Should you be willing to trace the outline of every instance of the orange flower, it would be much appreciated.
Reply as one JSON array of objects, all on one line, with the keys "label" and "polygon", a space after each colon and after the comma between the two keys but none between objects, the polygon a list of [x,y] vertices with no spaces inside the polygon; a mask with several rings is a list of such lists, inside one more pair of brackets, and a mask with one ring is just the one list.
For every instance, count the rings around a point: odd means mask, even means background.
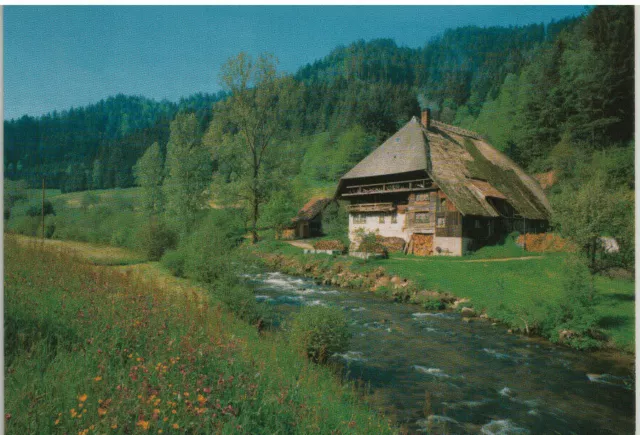
[{"label": "orange flower", "polygon": [[56,419],[55,421],[55,425],[58,425],[60,421],[60,419]]},{"label": "orange flower", "polygon": [[107,414],[107,409],[103,408],[98,408],[98,414],[101,418],[102,417]]},{"label": "orange flower", "polygon": [[78,400],[81,402],[85,402],[86,401],[88,396],[85,394],[81,394],[83,395],[78,396]]},{"label": "orange flower", "polygon": [[175,423],[172,425],[173,429],[179,429],[179,425],[176,423]]},{"label": "orange flower", "polygon": [[141,420],[137,422],[136,425],[137,426],[141,427],[145,431],[149,429],[150,425],[150,423],[149,421]]},{"label": "orange flower", "polygon": [[113,423],[115,424],[111,425],[111,429],[117,429],[118,427],[117,423]]},{"label": "orange flower", "polygon": [[93,379],[95,380],[93,381],[98,382],[102,380],[102,377],[100,376],[98,376]]},{"label": "orange flower", "polygon": [[198,397],[198,402],[199,402],[201,406],[205,404],[204,403],[208,400],[204,396],[199,394]]}]

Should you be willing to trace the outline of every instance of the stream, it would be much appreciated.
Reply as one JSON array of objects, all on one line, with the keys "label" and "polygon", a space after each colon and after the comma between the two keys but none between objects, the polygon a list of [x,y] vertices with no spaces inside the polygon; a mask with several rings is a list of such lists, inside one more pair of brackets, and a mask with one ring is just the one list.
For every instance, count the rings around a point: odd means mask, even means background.
[{"label": "stream", "polygon": [[369,386],[375,404],[395,417],[397,424],[407,427],[411,433],[487,434],[632,434],[635,429],[635,395],[629,369],[604,358],[549,343],[543,340],[508,334],[505,327],[480,320],[464,323],[459,314],[451,312],[426,312],[414,305],[390,302],[367,292],[339,289],[315,284],[311,279],[293,277],[277,272],[267,272],[250,276],[258,300],[272,305],[276,311],[285,317],[305,305],[323,305],[340,307],[347,313],[351,326],[352,336],[348,351],[332,358],[345,366],[345,372],[349,379],[360,380]]}]

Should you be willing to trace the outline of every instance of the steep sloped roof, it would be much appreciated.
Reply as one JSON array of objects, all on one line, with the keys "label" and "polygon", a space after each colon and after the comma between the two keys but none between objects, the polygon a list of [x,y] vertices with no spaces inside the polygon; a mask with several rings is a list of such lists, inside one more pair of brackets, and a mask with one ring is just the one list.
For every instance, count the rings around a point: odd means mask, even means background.
[{"label": "steep sloped roof", "polygon": [[424,170],[438,185],[463,215],[500,216],[493,206],[485,200],[488,196],[507,200],[521,215],[531,219],[548,219],[551,208],[540,185],[509,158],[492,147],[479,135],[473,132],[438,122],[432,122],[430,130],[425,129],[415,117],[351,170],[340,180],[340,186],[344,185],[343,181],[361,178],[395,174]]},{"label": "steep sloped roof", "polygon": [[425,149],[424,136],[419,122],[415,116],[408,123],[342,177],[342,179],[350,179],[394,174],[418,171],[424,169],[427,164]]},{"label": "steep sloped roof", "polygon": [[291,221],[294,222],[311,220],[317,216],[332,199],[327,197],[314,197],[305,204],[299,211],[296,217]]}]

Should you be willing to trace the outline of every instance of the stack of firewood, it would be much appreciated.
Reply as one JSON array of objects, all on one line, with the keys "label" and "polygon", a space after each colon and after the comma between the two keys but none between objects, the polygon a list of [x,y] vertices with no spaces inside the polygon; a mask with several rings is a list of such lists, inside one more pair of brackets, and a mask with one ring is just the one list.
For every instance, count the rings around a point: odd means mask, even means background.
[{"label": "stack of firewood", "polygon": [[377,236],[376,238],[382,245],[386,247],[389,252],[403,252],[405,246],[405,242],[403,238],[397,237],[389,237]]},{"label": "stack of firewood", "polygon": [[429,234],[412,234],[411,238],[405,249],[405,253],[409,254],[413,254],[419,256],[427,256],[432,255],[433,249],[433,235]]}]

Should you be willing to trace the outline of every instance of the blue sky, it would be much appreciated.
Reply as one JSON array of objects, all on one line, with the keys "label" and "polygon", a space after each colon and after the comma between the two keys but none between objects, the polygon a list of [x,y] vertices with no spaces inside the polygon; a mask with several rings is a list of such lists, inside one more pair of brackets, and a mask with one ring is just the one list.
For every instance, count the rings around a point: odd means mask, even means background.
[{"label": "blue sky", "polygon": [[196,92],[214,92],[220,89],[218,75],[221,65],[230,57],[243,50],[253,55],[269,51],[279,57],[281,70],[290,72],[327,54],[339,44],[347,44],[359,39],[392,38],[400,45],[418,47],[447,29],[467,25],[504,26],[546,22],[584,13],[584,6],[461,6],[349,7],[327,6],[299,7],[286,6],[134,7],[13,7],[4,7],[4,118],[9,119],[27,114],[34,115],[89,104],[118,93],[142,95],[156,99],[166,98],[173,101]]}]

